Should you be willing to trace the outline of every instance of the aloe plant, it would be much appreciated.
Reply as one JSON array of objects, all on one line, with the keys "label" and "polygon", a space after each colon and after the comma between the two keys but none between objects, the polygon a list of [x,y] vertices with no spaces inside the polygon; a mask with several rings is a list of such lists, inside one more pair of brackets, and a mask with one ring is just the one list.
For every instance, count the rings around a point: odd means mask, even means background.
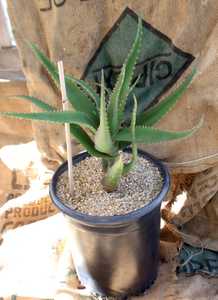
[{"label": "aloe plant", "polygon": [[[103,186],[106,191],[110,192],[116,189],[122,176],[126,175],[135,165],[137,158],[137,144],[149,144],[189,137],[201,126],[202,121],[196,126],[190,130],[175,132],[162,130],[152,127],[171,110],[189,85],[194,75],[195,71],[191,73],[177,89],[155,106],[143,112],[137,113],[137,100],[135,95],[133,95],[133,107],[131,119],[128,123],[125,109],[128,97],[133,90],[134,84],[132,84],[135,66],[139,57],[142,41],[142,23],[139,19],[135,40],[123,65],[112,92],[106,92],[103,70],[101,78],[101,91],[99,96],[89,84],[82,80],[79,80],[67,74],[65,78],[68,99],[72,107],[72,111],[57,111],[56,108],[49,105],[43,101],[33,97],[27,96],[19,96],[40,108],[43,112],[35,113],[24,113],[8,112],[1,113],[1,115],[18,118],[63,123],[70,123],[70,128],[72,136],[80,142],[90,155],[101,158],[104,174],[102,181]],[[59,77],[57,67],[40,50],[36,45],[30,44],[31,49],[50,75],[56,85],[59,89]],[[122,158],[121,152],[123,148],[131,144],[132,152],[130,162],[125,163]]]}]

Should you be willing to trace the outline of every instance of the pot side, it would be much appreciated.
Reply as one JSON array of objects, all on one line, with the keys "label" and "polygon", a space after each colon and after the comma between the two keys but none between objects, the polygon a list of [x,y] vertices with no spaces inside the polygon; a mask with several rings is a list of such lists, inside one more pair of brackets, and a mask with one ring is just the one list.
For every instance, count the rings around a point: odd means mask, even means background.
[{"label": "pot side", "polygon": [[[92,293],[96,293],[102,295],[122,296],[129,295],[139,295],[149,288],[155,280],[157,276],[159,261],[160,210],[161,202],[165,198],[169,188],[170,182],[168,170],[162,163],[146,152],[139,150],[139,155],[153,162],[158,168],[163,178],[163,184],[162,189],[158,195],[150,202],[142,208],[124,215],[103,217],[91,216],[80,213],[67,206],[57,197],[56,188],[58,177],[67,170],[67,162],[61,165],[54,174],[50,186],[50,195],[53,202],[64,214],[68,223],[69,233],[69,238],[73,260],[77,274],[82,284]],[[75,165],[90,155],[86,152],[83,152],[73,157],[73,164]],[[126,149],[125,152],[130,152],[130,149]]]}]

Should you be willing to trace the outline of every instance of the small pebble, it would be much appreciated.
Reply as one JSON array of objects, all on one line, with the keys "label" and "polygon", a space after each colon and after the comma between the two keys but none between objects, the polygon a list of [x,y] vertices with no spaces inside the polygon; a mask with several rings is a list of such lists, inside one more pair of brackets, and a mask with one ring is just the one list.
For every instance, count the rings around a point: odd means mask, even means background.
[{"label": "small pebble", "polygon": [[[101,182],[103,176],[101,160],[95,157],[88,157],[75,166],[73,170],[74,178],[74,193],[72,197],[69,192],[68,176],[67,172],[63,173],[59,178],[57,185],[57,196],[69,207],[82,213],[94,216],[108,216],[123,215],[138,209],[149,203],[161,190],[163,183],[163,179],[157,167],[151,162],[141,157],[139,157],[133,170],[130,171],[127,176],[121,178],[121,180],[117,190],[111,193],[104,192]],[[130,154],[124,153],[123,156],[124,161],[128,161],[130,158]]]}]

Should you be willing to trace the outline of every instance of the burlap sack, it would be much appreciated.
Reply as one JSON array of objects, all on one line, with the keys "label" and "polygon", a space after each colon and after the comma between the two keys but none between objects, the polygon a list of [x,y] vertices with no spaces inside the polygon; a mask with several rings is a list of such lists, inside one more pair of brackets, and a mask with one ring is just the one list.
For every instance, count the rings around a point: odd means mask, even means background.
[{"label": "burlap sack", "polygon": [[14,295],[10,295],[12,296],[0,297],[0,300],[49,300],[47,299],[37,298],[33,297],[35,298],[31,297],[26,297]]},{"label": "burlap sack", "polygon": [[[88,78],[99,76],[93,68],[97,66],[106,68],[110,76],[108,85],[117,71],[116,62],[122,62],[134,35],[133,25],[135,21],[134,14],[139,15],[147,22],[144,26],[147,34],[144,38],[145,45],[143,49],[143,70],[139,69],[145,82],[149,81],[149,90],[144,85],[142,90],[148,94],[152,103],[157,102],[161,94],[174,84],[189,66],[195,56],[198,61],[198,74],[189,90],[174,110],[160,123],[161,127],[173,130],[191,128],[203,114],[205,119],[204,126],[192,137],[182,142],[171,142],[164,144],[145,148],[149,151],[168,162],[179,171],[186,172],[195,172],[206,169],[215,163],[218,157],[218,143],[216,123],[218,89],[215,79],[218,73],[218,6],[216,0],[201,1],[197,0],[190,1],[158,0],[147,1],[139,0],[119,0],[115,1],[107,0],[103,1],[93,0],[86,1],[50,0],[27,1],[23,0],[8,0],[10,15],[25,74],[27,78],[27,85],[30,94],[43,99],[56,106],[60,106],[60,97],[48,78],[26,44],[26,40],[36,43],[55,63],[59,59],[63,59],[66,71],[79,77],[83,75]],[[38,144],[44,157],[51,162],[60,162],[63,155],[63,149],[64,141],[61,127],[56,127],[37,122],[34,126],[34,133]],[[118,34],[121,29],[123,39],[116,43],[116,38]],[[165,58],[160,62],[159,57]],[[173,57],[173,61],[169,61]]]},{"label": "burlap sack", "polygon": [[171,194],[168,202],[162,210],[162,215],[167,222],[168,229],[173,232],[178,234],[185,242],[193,246],[197,247],[210,249],[218,252],[217,216],[218,206],[218,167],[216,166],[196,174],[184,175],[186,174],[174,176]]},{"label": "burlap sack", "polygon": [[0,297],[6,298],[10,299],[11,295],[16,295],[20,299],[19,297],[28,297],[32,299],[36,298],[43,299],[54,299],[56,288],[57,268],[60,255],[60,250],[59,250],[62,239],[65,239],[63,222],[61,213],[49,218],[8,231],[3,234],[3,240],[0,247]]},{"label": "burlap sack", "polygon": [[[31,298],[63,300],[66,299],[89,299],[96,300],[100,298],[90,296],[86,290],[82,288],[75,274],[69,249],[66,237],[67,231],[63,222],[63,217],[60,213],[44,220],[32,223],[10,231],[3,233],[3,241],[0,247],[0,296],[4,299],[10,299],[11,295],[17,295],[18,298],[23,300],[27,297]],[[176,260],[160,264],[159,275],[154,285],[148,290],[144,296],[130,299],[167,300],[173,300],[177,299],[186,300],[199,299],[205,300],[216,299],[217,295],[217,279],[208,279],[198,276],[187,278],[177,277],[175,271],[177,264]],[[164,233],[162,237],[167,237]],[[124,273],[126,271],[124,265]]]},{"label": "burlap sack", "polygon": [[[217,283],[217,279],[208,279],[198,276],[190,278],[185,278],[181,276],[176,276],[176,269],[177,263],[175,260],[170,262],[160,264],[159,275],[153,286],[140,297],[128,297],[128,299],[132,299],[165,300],[174,300],[178,299],[185,300],[200,299],[204,300],[217,299],[217,292],[215,287]],[[95,300],[102,298],[93,295],[89,295],[88,291],[83,286],[82,288],[77,278],[74,270],[70,253],[67,243],[66,243],[58,264],[58,271],[57,290],[54,300],[90,299]],[[117,300],[120,298],[110,297],[105,299]],[[124,265],[124,272],[127,272]]]},{"label": "burlap sack", "polygon": [[[29,181],[27,177],[24,170],[18,169],[16,167],[16,163],[19,159],[20,162],[20,157],[16,156],[17,145],[23,143],[27,143],[33,139],[32,131],[31,122],[25,121],[21,122],[18,120],[11,120],[0,117],[0,186],[0,207],[8,200],[21,195],[28,189],[29,185]],[[30,111],[30,106],[22,102],[18,103],[17,100],[7,97],[12,96],[19,94],[25,94],[26,90],[22,81],[6,82],[0,82],[0,101],[1,111],[12,111],[14,110],[28,112]],[[7,158],[7,153],[8,149],[14,149],[14,154]],[[14,162],[14,167],[12,168],[8,167],[6,161],[10,160]]]},{"label": "burlap sack", "polygon": [[32,142],[21,144],[8,145],[0,148],[0,170],[1,174],[0,179],[0,207],[9,200],[20,196],[32,187],[38,185],[43,187],[44,184],[48,184],[52,174],[41,162],[41,156],[39,151],[37,148],[36,144],[33,140]]},{"label": "burlap sack", "polygon": [[189,222],[185,223],[182,228],[181,235],[184,241],[191,245],[195,247],[204,248],[210,249],[214,251],[218,251],[218,234],[217,230],[218,222],[218,195],[217,193],[202,210],[192,218]]},{"label": "burlap sack", "polygon": [[[0,148],[6,145],[13,144],[26,143],[32,140],[33,138],[31,122],[26,120],[21,120],[23,121],[12,119],[8,119],[0,117]],[[30,112],[30,105],[21,101],[19,101],[12,97],[16,95],[25,95],[27,92],[26,86],[24,81],[20,80],[20,81],[9,78],[9,81],[3,81],[2,83],[0,79],[0,103],[1,111],[11,111],[15,110],[19,112]]]},{"label": "burlap sack", "polygon": [[46,218],[51,215],[55,214],[57,210],[53,205],[49,196],[48,190],[48,186],[53,172],[49,171],[41,162],[41,157],[35,142],[30,142],[30,143],[15,145],[10,145],[0,148],[0,170],[1,174],[0,181],[0,236],[9,229],[13,229],[22,225],[34,222],[38,220]]},{"label": "burlap sack", "polygon": [[186,275],[187,276],[192,276],[196,274],[200,274],[205,277],[209,278],[214,277],[218,278],[218,253],[215,251],[209,250],[205,248],[201,247],[200,248],[196,247],[194,247],[186,243],[184,243],[179,254],[179,263],[177,269],[177,273],[182,273]]},{"label": "burlap sack", "polygon": [[21,226],[46,218],[57,213],[57,209],[52,203],[48,194],[48,189],[47,189],[36,191],[38,190],[30,190],[23,195],[4,204],[0,209],[0,234],[2,234],[10,229],[14,229]]},{"label": "burlap sack", "polygon": [[[29,93],[60,108],[60,96],[48,77],[47,73],[40,66],[26,44],[26,40],[36,43],[55,62],[59,59],[63,59],[66,71],[80,77],[98,80],[98,72],[96,66],[107,69],[108,85],[112,82],[131,42],[133,37],[132,18],[136,24],[133,14],[140,15],[147,22],[144,26],[146,33],[145,45],[142,58],[143,66],[138,68],[147,85],[142,87],[151,99],[149,105],[158,101],[163,93],[183,78],[194,57],[198,60],[198,73],[189,89],[184,95],[182,100],[158,126],[167,129],[174,130],[190,128],[204,115],[204,125],[193,137],[183,141],[171,142],[144,148],[166,161],[174,173],[198,174],[190,177],[199,183],[202,176],[200,172],[216,165],[218,156],[217,150],[218,143],[216,123],[218,89],[215,79],[218,73],[218,6],[215,0],[202,1],[196,0],[191,1],[157,0],[148,1],[136,0],[101,1],[95,0],[82,1],[58,0],[19,1],[13,0],[8,0],[9,11],[27,82]],[[37,122],[33,124],[35,138],[43,157],[50,167],[54,167],[64,159],[64,138],[62,126],[56,127]],[[209,186],[201,189],[202,195],[199,202],[197,197],[189,197],[187,204],[177,216],[171,211],[171,221],[178,225],[188,223],[207,203],[216,192],[215,182],[211,187],[209,177]],[[169,241],[167,237],[162,243],[164,247],[163,253],[169,261],[174,257],[180,245],[178,241]],[[177,293],[177,288],[170,288],[165,291],[165,299],[173,299]],[[174,225],[169,231],[185,238]],[[168,78],[163,67],[174,68]],[[184,292],[180,299],[193,299]],[[119,37],[119,29],[123,38],[116,43],[116,33]],[[157,290],[157,296],[161,295],[162,288]],[[128,25],[127,30],[123,33],[123,28]],[[199,297],[199,293],[195,293],[195,297]],[[165,59],[159,61],[160,56]],[[200,185],[196,184],[198,190]],[[173,194],[177,196],[178,191]],[[170,60],[171,55],[174,59]]]}]

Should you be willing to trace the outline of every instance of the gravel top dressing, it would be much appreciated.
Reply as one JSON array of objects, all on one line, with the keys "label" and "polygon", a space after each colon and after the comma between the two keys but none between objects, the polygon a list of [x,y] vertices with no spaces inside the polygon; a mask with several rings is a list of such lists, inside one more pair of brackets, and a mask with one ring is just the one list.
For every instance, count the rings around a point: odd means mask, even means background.
[{"label": "gravel top dressing", "polygon": [[[77,211],[86,214],[94,216],[108,216],[123,215],[138,209],[149,203],[161,190],[163,183],[163,179],[157,167],[151,162],[139,156],[135,167],[126,176],[121,179],[118,189],[112,193],[108,193],[103,190],[101,183],[103,176],[101,160],[94,157],[88,157],[75,166],[73,171],[74,177],[74,194],[72,197],[69,193],[68,174],[66,172],[61,175],[57,183],[57,195],[64,204]],[[122,155],[127,162],[130,157],[130,155],[126,153]]]}]

